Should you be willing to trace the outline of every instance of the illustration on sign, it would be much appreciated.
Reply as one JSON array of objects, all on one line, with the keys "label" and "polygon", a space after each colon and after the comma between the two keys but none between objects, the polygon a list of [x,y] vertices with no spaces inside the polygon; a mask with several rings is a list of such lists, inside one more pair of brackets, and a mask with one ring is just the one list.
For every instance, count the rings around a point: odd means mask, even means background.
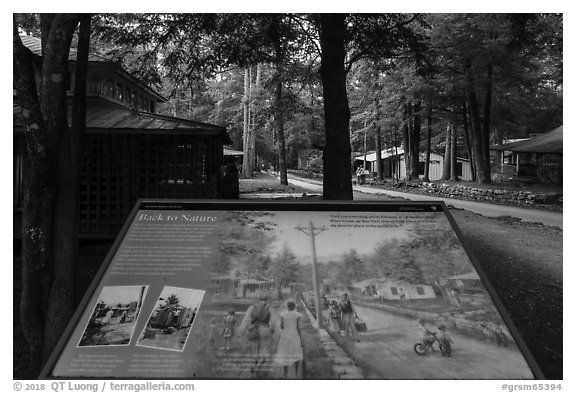
[{"label": "illustration on sign", "polygon": [[[261,379],[291,378],[412,379],[499,379],[534,378],[534,373],[443,210],[435,206],[426,210],[357,211],[143,210],[138,211],[114,254],[94,296],[79,323],[55,363],[51,375],[61,377],[122,377]],[[110,346],[106,353],[92,347]],[[137,339],[129,340],[134,331]]]}]

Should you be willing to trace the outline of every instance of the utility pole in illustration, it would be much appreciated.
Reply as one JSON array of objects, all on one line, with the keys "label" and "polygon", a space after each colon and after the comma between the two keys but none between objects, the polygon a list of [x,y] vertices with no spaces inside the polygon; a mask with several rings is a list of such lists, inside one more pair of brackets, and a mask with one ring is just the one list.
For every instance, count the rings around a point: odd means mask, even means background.
[{"label": "utility pole in illustration", "polygon": [[313,266],[313,284],[315,295],[315,302],[317,327],[320,328],[322,327],[322,319],[319,284],[318,280],[317,263],[316,255],[315,236],[324,231],[328,229],[324,227],[319,228],[315,227],[311,220],[307,228],[298,226],[294,229],[301,231],[309,237],[311,241],[312,260]]}]

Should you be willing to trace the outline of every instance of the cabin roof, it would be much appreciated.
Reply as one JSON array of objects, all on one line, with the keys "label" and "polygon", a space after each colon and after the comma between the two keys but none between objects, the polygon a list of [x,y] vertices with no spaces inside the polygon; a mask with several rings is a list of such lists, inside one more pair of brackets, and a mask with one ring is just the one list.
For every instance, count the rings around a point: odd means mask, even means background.
[{"label": "cabin roof", "polygon": [[491,149],[498,150],[524,152],[539,153],[554,153],[563,154],[563,126],[561,126],[549,132],[529,139],[516,142],[493,146]]},{"label": "cabin roof", "polygon": [[[88,103],[86,117],[86,133],[111,133],[157,134],[176,135],[212,135],[222,140],[226,144],[231,144],[232,140],[226,131],[225,127],[179,118],[146,112],[131,109],[109,101],[103,98],[91,98]],[[20,114],[21,110],[17,103],[13,103],[13,123],[15,132],[24,132]],[[72,104],[70,99],[68,109],[69,125],[71,121]]]},{"label": "cabin roof", "polygon": [[243,153],[244,152],[235,150],[225,147],[223,152],[224,156],[243,156]]},{"label": "cabin roof", "polygon": [[[92,63],[97,63],[115,68],[118,73],[125,78],[144,89],[147,92],[155,97],[161,102],[165,102],[168,100],[160,94],[132,75],[120,66],[107,58],[98,54],[90,53],[89,56],[88,61]],[[21,34],[20,37],[24,46],[28,48],[34,55],[42,57],[42,47],[40,38]],[[74,63],[77,59],[77,52],[75,48],[70,48],[68,60]]]},{"label": "cabin roof", "polygon": [[453,280],[480,280],[480,278],[477,272],[475,271],[473,271],[468,273],[457,275],[451,276],[446,278],[446,279]]}]

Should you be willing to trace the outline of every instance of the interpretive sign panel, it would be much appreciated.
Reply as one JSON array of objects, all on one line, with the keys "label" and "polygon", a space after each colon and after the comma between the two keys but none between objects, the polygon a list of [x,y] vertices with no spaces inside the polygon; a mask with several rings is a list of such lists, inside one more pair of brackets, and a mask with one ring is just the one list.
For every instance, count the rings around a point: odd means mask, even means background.
[{"label": "interpretive sign panel", "polygon": [[145,378],[264,379],[287,378],[456,379],[522,379],[542,376],[484,276],[466,252],[454,223],[442,203],[332,203],[139,201],[61,342],[44,371],[44,377],[77,378]]}]

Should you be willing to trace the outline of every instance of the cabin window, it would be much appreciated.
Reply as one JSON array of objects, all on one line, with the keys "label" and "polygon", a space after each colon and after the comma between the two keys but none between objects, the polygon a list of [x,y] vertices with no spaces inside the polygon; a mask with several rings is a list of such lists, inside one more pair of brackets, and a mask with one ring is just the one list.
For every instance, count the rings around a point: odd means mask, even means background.
[{"label": "cabin window", "polygon": [[398,291],[396,287],[390,287],[391,294],[394,295],[398,295]]},{"label": "cabin window", "polygon": [[130,90],[130,106],[135,107],[133,108],[137,107],[138,103],[138,98],[137,94],[135,90]]},{"label": "cabin window", "polygon": [[506,164],[511,165],[515,165],[514,155],[512,151],[504,151],[503,154],[503,163]]},{"label": "cabin window", "polygon": [[420,295],[425,295],[425,293],[424,288],[420,286],[416,286],[416,290],[419,296]]},{"label": "cabin window", "polygon": [[124,96],[123,91],[123,87],[121,83],[116,83],[116,93],[115,98],[120,101],[122,101]]},{"label": "cabin window", "polygon": [[111,80],[107,80],[104,82],[103,93],[103,94],[105,97],[114,98],[114,84]]},{"label": "cabin window", "polygon": [[457,165],[457,176],[463,176],[463,164],[462,162],[458,162]]}]

